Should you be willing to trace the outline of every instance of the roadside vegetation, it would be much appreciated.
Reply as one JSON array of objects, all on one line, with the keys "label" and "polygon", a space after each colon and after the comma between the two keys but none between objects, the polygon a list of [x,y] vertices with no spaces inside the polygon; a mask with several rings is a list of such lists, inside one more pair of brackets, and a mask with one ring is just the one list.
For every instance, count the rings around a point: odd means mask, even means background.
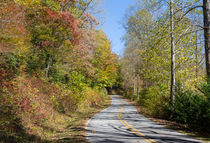
[{"label": "roadside vegetation", "polygon": [[205,26],[203,22],[205,11],[203,8],[204,1],[196,0],[186,0],[154,1],[138,0],[135,5],[131,7],[125,17],[123,26],[126,31],[124,38],[126,49],[121,59],[122,67],[121,74],[124,80],[123,82],[124,96],[136,101],[137,104],[142,107],[144,112],[154,117],[174,121],[182,124],[195,131],[210,133],[210,82],[206,79],[210,77],[208,67],[209,46],[205,44],[209,42],[209,37],[204,38],[205,32],[209,27],[205,29],[203,27]]},{"label": "roadside vegetation", "polygon": [[104,32],[95,28],[98,23],[96,19],[90,14],[93,7],[97,1],[69,0],[2,0],[0,3],[0,90],[0,142],[46,142],[53,141],[57,142],[62,141],[65,137],[70,139],[66,141],[76,142],[75,137],[81,135],[80,129],[83,121],[105,105],[108,98],[106,89],[117,83],[119,62],[118,56],[111,51],[111,45]]},{"label": "roadside vegetation", "polygon": [[115,94],[119,92],[125,96],[135,101],[144,113],[158,118],[172,121],[199,132],[204,132],[209,135],[210,131],[210,84],[209,11],[209,0],[137,0],[135,6],[131,6],[125,17],[123,24],[126,33],[123,38],[126,47],[123,55],[119,58],[111,49],[111,43],[104,32],[97,27],[99,23],[93,15],[98,12],[97,7],[98,0],[0,0],[0,142],[21,142],[86,142],[83,128],[85,120],[101,109],[107,106],[109,102],[108,91]]}]

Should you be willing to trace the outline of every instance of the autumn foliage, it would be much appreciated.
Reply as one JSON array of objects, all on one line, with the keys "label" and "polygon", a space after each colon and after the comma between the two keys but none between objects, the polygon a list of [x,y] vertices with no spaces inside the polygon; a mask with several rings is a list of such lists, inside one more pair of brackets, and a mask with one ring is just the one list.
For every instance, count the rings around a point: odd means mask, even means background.
[{"label": "autumn foliage", "polygon": [[[193,9],[198,5],[202,5],[202,1],[193,0],[177,1],[170,1],[173,6],[169,7],[168,1],[153,1],[141,0],[132,7],[130,13],[126,17],[124,25],[126,33],[124,37],[124,41],[126,46],[124,53],[121,59],[122,67],[122,75],[123,79],[124,95],[134,100],[143,108],[146,113],[156,117],[175,121],[183,124],[191,129],[209,132],[210,120],[210,84],[205,82],[206,75],[205,75],[204,40],[203,31],[194,25],[201,25],[203,20],[202,15],[202,9]],[[169,16],[169,12],[174,7],[174,13]],[[175,85],[175,95],[172,94],[173,88]],[[174,69],[173,65],[175,65],[175,71]],[[173,57],[175,54],[175,60]],[[174,80],[176,84],[174,85]]]},{"label": "autumn foliage", "polygon": [[17,142],[23,140],[30,140],[30,137],[35,135],[42,139],[45,137],[33,128],[39,129],[42,125],[55,120],[57,114],[66,114],[70,115],[74,112],[98,106],[103,103],[107,93],[106,88],[114,86],[117,82],[117,74],[119,62],[117,56],[111,52],[111,45],[105,34],[101,31],[94,28],[98,23],[96,19],[89,13],[85,10],[90,1],[76,0],[49,0],[45,1],[39,0],[4,0],[1,1],[0,18],[0,76],[0,141],[4,139],[7,142]]}]

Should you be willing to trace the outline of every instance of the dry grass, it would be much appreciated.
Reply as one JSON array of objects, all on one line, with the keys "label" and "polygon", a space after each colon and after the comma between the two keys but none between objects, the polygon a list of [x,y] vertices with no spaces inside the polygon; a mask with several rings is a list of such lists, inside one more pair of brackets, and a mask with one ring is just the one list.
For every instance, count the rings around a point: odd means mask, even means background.
[{"label": "dry grass", "polygon": [[[98,112],[110,105],[110,97],[101,95],[97,92],[91,89],[84,92],[86,98],[82,101],[80,106],[75,106],[75,110],[70,110],[71,108],[67,108],[69,112],[60,113],[55,109],[54,102],[52,102],[50,97],[56,94],[60,95],[59,91],[53,86],[37,79],[35,78],[24,78],[24,80],[20,80],[20,84],[14,84],[18,85],[17,89],[19,94],[11,94],[14,92],[10,92],[11,95],[17,95],[12,97],[17,97],[16,103],[22,105],[15,110],[17,114],[8,113],[8,115],[4,113],[3,116],[0,121],[0,126],[2,129],[0,129],[0,143],[11,143],[15,142],[20,143],[26,142],[33,143],[66,143],[73,142],[71,143],[84,142],[88,142],[85,137],[85,126],[88,119]],[[1,124],[9,121],[8,125]],[[4,129],[9,125],[7,130]],[[65,104],[69,104],[71,100]],[[17,91],[17,90],[12,89],[12,91]],[[13,120],[9,120],[11,117]],[[17,117],[17,121],[15,117]],[[18,82],[19,80],[15,81]]]},{"label": "dry grass", "polygon": [[79,143],[83,142],[84,143],[88,143],[88,141],[86,138],[86,129],[85,129],[87,121],[97,113],[106,108],[111,104],[111,98],[108,96],[103,105],[93,107],[81,110],[81,111],[76,112],[69,114],[71,115],[66,115],[58,113],[56,113],[54,120],[48,121],[39,126],[34,126],[34,130],[35,130],[39,131],[35,134],[39,133],[38,134],[42,137],[44,141],[42,142],[62,143]]}]

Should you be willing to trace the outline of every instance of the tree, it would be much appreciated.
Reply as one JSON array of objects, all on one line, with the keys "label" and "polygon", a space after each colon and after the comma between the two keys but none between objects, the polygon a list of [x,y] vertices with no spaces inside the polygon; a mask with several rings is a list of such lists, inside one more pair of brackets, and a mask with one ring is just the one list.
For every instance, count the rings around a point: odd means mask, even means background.
[{"label": "tree", "polygon": [[174,105],[175,91],[175,49],[174,34],[174,13],[173,4],[173,0],[170,0],[170,19],[171,35],[171,91],[170,95],[172,107],[172,109]]},{"label": "tree", "polygon": [[92,57],[93,55],[92,62],[91,62],[94,68],[95,73],[93,77],[94,81],[92,84],[95,85],[97,85],[102,88],[107,87],[111,87],[118,81],[116,81],[118,69],[117,70],[118,62],[118,58],[116,54],[112,53],[111,48],[111,44],[109,40],[107,38],[105,34],[102,30],[96,30],[94,33],[94,48],[92,52]]},{"label": "tree", "polygon": [[[195,31],[199,30],[197,27],[195,28],[193,16],[194,18],[197,13],[196,11],[191,12],[189,17],[184,14],[194,5],[190,3],[183,4],[183,1],[172,1],[169,4],[165,3],[163,4],[169,8],[160,7],[160,3],[155,1],[144,1],[144,0],[131,10],[127,17],[125,25],[126,34],[124,38],[126,48],[122,60],[122,69],[125,81],[126,89],[132,90],[134,94],[137,90],[136,82],[134,77],[138,71],[141,83],[140,87],[141,87],[140,101],[144,102],[153,109],[154,112],[158,110],[161,106],[161,100],[166,100],[173,106],[175,99],[175,91],[179,90],[179,87],[185,86],[191,89],[195,88],[193,85],[196,81],[202,77],[201,75],[198,79],[192,78],[196,69],[195,65],[197,61],[201,61],[202,54],[199,46],[197,53],[196,51],[197,58],[195,57],[196,45],[196,36]],[[175,63],[175,54],[176,56],[176,66]],[[131,91],[129,95],[133,95]],[[200,73],[203,70],[199,70]],[[177,82],[175,84],[175,78]],[[135,65],[138,61],[140,62]],[[176,78],[175,75],[175,70],[176,72]],[[200,66],[198,62],[198,66]]]},{"label": "tree", "polygon": [[10,0],[6,1],[7,0],[1,0],[0,3],[0,53],[11,52],[13,52],[19,48],[21,48],[27,45],[28,45],[29,37],[28,39],[29,35],[27,32],[25,27],[24,14],[25,14],[23,8],[20,6],[16,5],[15,1],[14,0]]},{"label": "tree", "polygon": [[210,0],[203,0],[203,8],[204,24],[204,29],[205,45],[205,52],[206,64],[207,78],[209,84],[210,82],[210,38],[209,40],[210,32]]}]

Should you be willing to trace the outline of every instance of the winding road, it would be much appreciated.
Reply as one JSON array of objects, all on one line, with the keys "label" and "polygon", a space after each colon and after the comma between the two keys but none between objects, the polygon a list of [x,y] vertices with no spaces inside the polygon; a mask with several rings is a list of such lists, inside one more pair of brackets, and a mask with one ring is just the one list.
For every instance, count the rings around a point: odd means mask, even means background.
[{"label": "winding road", "polygon": [[124,100],[118,95],[111,95],[112,100],[112,104],[106,109],[97,114],[88,121],[86,129],[87,131],[87,139],[92,143],[200,143],[200,141],[195,140],[188,136],[182,134],[170,129],[168,129],[146,118],[142,115],[137,112],[136,108],[129,103]]}]

